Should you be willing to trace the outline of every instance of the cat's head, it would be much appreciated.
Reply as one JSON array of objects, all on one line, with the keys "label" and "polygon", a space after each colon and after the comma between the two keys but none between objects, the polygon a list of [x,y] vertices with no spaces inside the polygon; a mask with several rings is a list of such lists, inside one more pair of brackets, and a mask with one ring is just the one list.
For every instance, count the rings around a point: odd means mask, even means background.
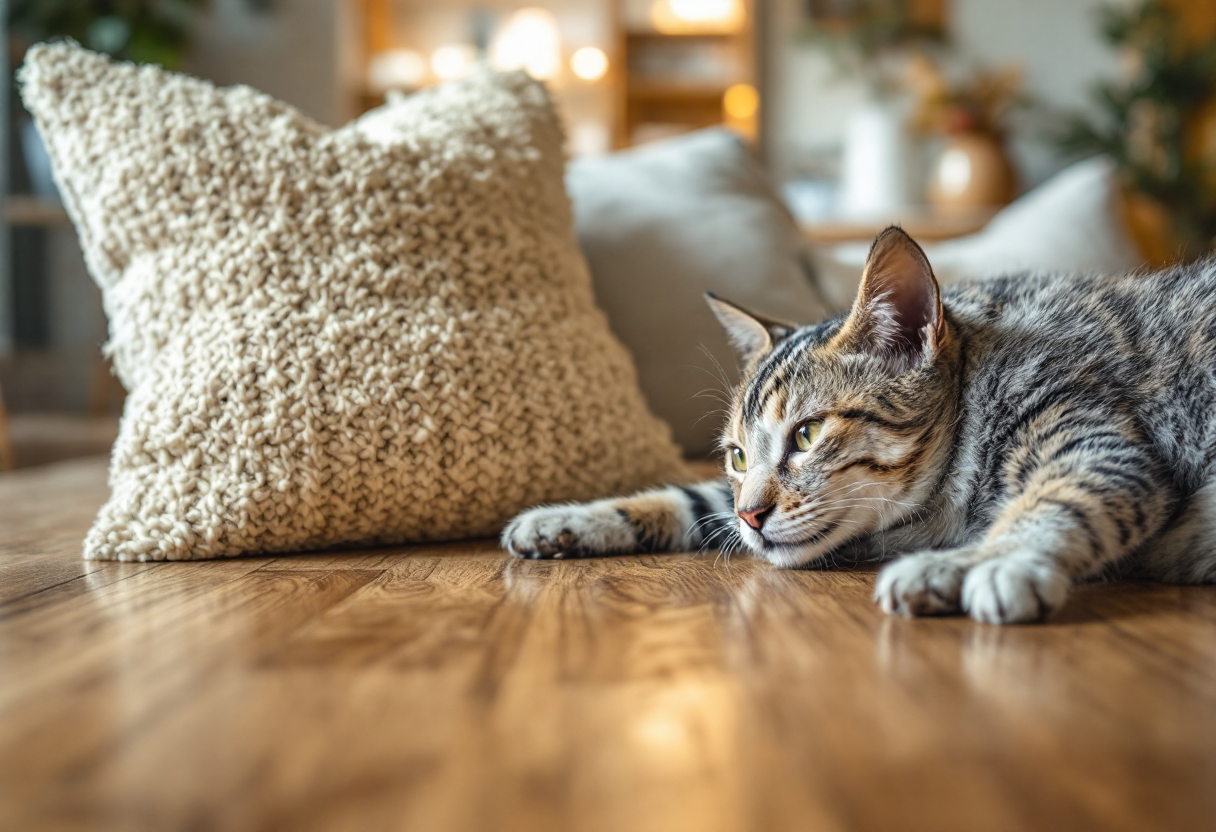
[{"label": "cat's head", "polygon": [[891,527],[915,515],[935,486],[945,459],[955,414],[957,346],[944,317],[937,283],[923,250],[899,228],[889,228],[871,246],[856,302],[849,314],[818,325],[799,328],[754,315],[710,295],[709,302],[739,354],[744,371],[722,439],[726,473],[734,488],[737,525],[744,544],[755,554],[783,567],[809,563],[848,541]]}]

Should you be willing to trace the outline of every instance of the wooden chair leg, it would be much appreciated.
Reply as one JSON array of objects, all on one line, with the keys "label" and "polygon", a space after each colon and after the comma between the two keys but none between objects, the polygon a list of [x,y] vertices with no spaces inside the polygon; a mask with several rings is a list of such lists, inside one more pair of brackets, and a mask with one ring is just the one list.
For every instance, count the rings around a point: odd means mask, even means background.
[{"label": "wooden chair leg", "polygon": [[8,427],[7,413],[4,402],[2,391],[0,391],[0,471],[10,470],[15,467],[15,460]]}]

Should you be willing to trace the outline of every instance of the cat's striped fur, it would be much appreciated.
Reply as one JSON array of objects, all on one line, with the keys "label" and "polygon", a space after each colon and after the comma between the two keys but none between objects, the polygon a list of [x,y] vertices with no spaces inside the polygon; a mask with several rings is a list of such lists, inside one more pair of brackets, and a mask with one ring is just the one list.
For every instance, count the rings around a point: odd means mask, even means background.
[{"label": "cat's striped fur", "polygon": [[[996,623],[1041,620],[1062,605],[1073,582],[1119,569],[1174,582],[1216,580],[1216,260],[1150,274],[1100,277],[1020,276],[958,286],[940,294],[923,252],[901,231],[892,228],[876,239],[853,312],[821,324],[797,329],[752,316],[717,300],[712,302],[745,361],[745,381],[736,391],[723,443],[728,452],[725,481],[656,491],[586,505],[537,508],[517,517],[503,533],[504,546],[520,557],[551,557],[741,545],[778,566],[793,566],[905,555],[882,569],[875,596],[887,611],[915,614],[967,613]],[[799,426],[819,424],[818,439],[804,452],[794,441]],[[736,447],[746,452],[747,471],[735,471],[729,457]]]}]

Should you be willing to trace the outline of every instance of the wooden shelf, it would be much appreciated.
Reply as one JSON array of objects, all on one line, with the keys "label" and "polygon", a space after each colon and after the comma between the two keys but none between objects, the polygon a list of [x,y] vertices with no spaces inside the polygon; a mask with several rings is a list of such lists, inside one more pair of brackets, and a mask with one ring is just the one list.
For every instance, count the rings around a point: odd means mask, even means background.
[{"label": "wooden shelf", "polygon": [[636,99],[657,100],[695,100],[699,101],[709,99],[717,102],[721,100],[729,86],[725,84],[700,84],[681,82],[647,80],[634,78],[629,81],[631,96]]},{"label": "wooden shelf", "polygon": [[627,147],[637,141],[645,141],[643,127],[660,124],[691,130],[718,125],[727,125],[752,141],[758,136],[759,121],[755,108],[734,106],[729,112],[723,98],[734,84],[758,85],[755,19],[755,0],[743,0],[743,18],[738,28],[710,28],[665,32],[650,27],[640,18],[627,19],[626,0],[613,0],[618,45],[615,78],[617,109],[614,131],[614,146]]},{"label": "wooden shelf", "polygon": [[698,39],[717,40],[732,40],[739,37],[742,32],[734,31],[730,32],[722,31],[688,32],[665,33],[654,30],[628,30],[623,33],[626,38],[644,40],[648,39],[655,40],[666,40],[670,39],[681,40],[694,40]]},{"label": "wooden shelf", "polygon": [[59,201],[24,195],[14,195],[6,198],[3,205],[3,218],[6,223],[16,226],[37,227],[60,227],[72,225],[64,206]]}]

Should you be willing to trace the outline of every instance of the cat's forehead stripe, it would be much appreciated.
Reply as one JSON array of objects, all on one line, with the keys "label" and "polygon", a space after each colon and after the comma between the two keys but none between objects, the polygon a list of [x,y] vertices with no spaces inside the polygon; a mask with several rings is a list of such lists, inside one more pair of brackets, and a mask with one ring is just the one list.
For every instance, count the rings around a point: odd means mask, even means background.
[{"label": "cat's forehead stripe", "polygon": [[753,419],[763,415],[770,419],[779,420],[784,413],[788,387],[785,383],[786,375],[782,373],[775,373],[759,395],[752,417]]},{"label": "cat's forehead stripe", "polygon": [[[801,328],[775,347],[758,368],[749,382],[741,404],[743,418],[753,420],[766,409],[767,399],[779,389],[785,392],[779,403],[783,410],[790,398],[790,391],[795,385],[790,382],[791,376],[805,374],[807,352],[813,348],[822,349],[831,343],[834,335],[842,326],[844,317],[839,316],[822,323]],[[769,386],[772,379],[780,379],[780,387]]]},{"label": "cat's forehead stripe", "polygon": [[801,354],[806,343],[816,335],[815,328],[807,328],[796,332],[785,341],[778,345],[757,371],[750,383],[742,405],[745,419],[753,420],[764,411],[768,397],[777,389],[783,385],[785,378],[792,368],[795,372],[801,364]]}]

